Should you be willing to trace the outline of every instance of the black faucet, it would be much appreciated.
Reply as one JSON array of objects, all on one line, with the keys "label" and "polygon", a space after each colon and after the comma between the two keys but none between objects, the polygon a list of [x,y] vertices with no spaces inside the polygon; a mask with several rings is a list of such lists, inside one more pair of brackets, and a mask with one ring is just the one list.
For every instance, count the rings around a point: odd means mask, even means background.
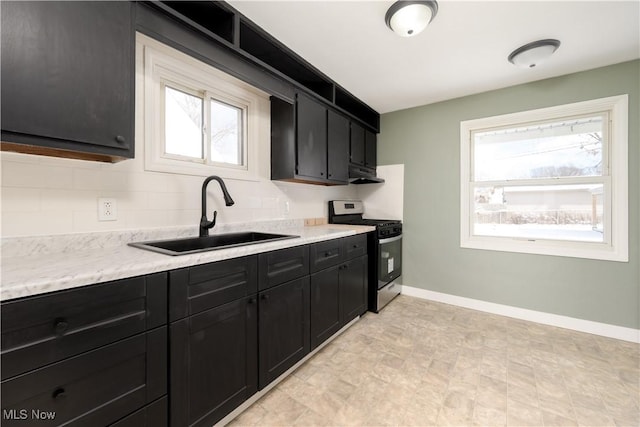
[{"label": "black faucet", "polygon": [[224,181],[220,177],[216,176],[211,176],[206,178],[202,186],[202,214],[200,222],[199,231],[199,236],[204,237],[209,235],[209,230],[215,226],[217,214],[217,210],[213,212],[213,221],[208,221],[207,217],[206,208],[206,190],[207,186],[210,181],[214,180],[218,181],[222,190],[225,201],[226,206],[232,206],[234,202],[227,190]]}]

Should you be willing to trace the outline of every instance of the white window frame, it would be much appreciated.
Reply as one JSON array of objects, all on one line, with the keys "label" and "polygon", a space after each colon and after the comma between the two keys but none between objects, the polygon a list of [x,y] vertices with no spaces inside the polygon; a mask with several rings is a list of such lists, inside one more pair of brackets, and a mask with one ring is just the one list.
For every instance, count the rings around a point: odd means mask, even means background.
[{"label": "white window frame", "polygon": [[[268,148],[270,144],[269,116],[270,112],[269,96],[264,92],[226,73],[148,37],[137,33],[137,47],[142,50],[144,83],[144,170],[201,176],[218,175],[225,178],[255,181],[263,180],[268,174]],[[209,103],[211,98],[229,105],[240,108],[243,112],[242,128],[243,140],[242,155],[243,165],[238,165],[209,161],[210,142],[209,138],[204,138],[204,160],[195,158],[165,153],[164,136],[164,89],[165,85],[202,97],[204,102],[203,117],[206,124],[210,113]]]},{"label": "white window frame", "polygon": [[[472,120],[462,121],[460,125],[460,169],[461,173],[460,196],[461,209],[460,216],[460,246],[464,248],[573,257],[613,261],[628,262],[628,95],[615,96],[558,106]],[[603,144],[603,166],[608,162],[608,167],[603,168],[603,177],[598,177],[605,185],[604,213],[605,217],[605,235],[609,237],[603,242],[582,242],[563,240],[541,239],[530,239],[477,235],[473,235],[474,204],[472,175],[473,167],[473,133],[483,130],[516,126],[524,123],[545,122],[578,115],[599,114],[604,112],[608,113],[609,123],[603,126],[605,133],[608,128],[608,144]],[[571,178],[562,179],[562,183],[570,184],[574,183]]]}]

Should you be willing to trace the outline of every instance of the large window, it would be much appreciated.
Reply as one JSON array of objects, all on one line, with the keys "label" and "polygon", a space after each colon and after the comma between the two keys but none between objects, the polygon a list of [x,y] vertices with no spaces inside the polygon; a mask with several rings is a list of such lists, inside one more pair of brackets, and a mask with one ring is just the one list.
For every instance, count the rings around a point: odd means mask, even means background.
[{"label": "large window", "polygon": [[139,55],[143,62],[145,127],[145,166],[147,170],[205,176],[215,174],[230,178],[253,180],[264,174],[259,162],[268,163],[269,131],[269,103],[267,94],[223,72],[138,33],[138,45]]},{"label": "large window", "polygon": [[627,208],[627,96],[620,96],[557,107],[461,122],[461,247],[567,256],[624,261],[628,261]]}]

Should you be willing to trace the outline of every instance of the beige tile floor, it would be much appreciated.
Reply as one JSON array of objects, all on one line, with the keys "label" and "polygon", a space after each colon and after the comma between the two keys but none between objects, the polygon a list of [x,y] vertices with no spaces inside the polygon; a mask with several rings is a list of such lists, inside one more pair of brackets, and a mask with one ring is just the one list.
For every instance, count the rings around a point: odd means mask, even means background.
[{"label": "beige tile floor", "polygon": [[387,425],[410,426],[506,426],[638,426],[640,422],[640,345],[499,316],[400,295],[378,315],[369,313],[229,424],[233,426],[376,426]]}]

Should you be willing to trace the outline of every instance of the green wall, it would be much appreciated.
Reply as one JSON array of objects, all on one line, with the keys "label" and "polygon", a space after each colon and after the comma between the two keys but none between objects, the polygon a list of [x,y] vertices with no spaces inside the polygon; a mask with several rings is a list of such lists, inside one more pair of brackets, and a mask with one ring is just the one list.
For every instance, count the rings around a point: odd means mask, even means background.
[{"label": "green wall", "polygon": [[[640,236],[639,204],[640,196],[640,60],[629,62],[390,113],[382,115],[378,147],[378,164],[405,164],[403,283],[414,287],[501,304],[632,328],[640,328],[639,310],[640,266],[639,244]],[[621,94],[629,94],[629,263],[465,249],[459,247],[460,121],[605,97]]]}]

